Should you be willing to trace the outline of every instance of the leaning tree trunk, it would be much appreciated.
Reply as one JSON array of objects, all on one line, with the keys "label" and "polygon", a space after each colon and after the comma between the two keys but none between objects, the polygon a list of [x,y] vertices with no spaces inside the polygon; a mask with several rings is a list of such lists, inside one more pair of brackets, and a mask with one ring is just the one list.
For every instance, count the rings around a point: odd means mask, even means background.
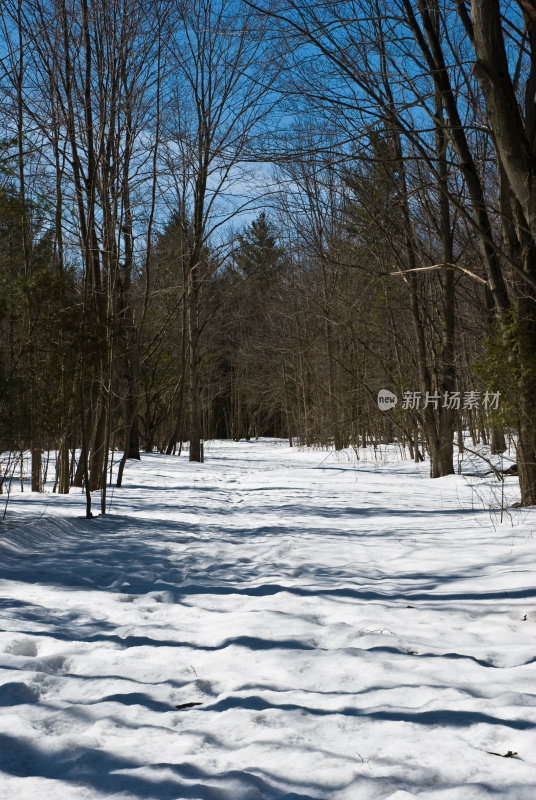
[{"label": "leaning tree trunk", "polygon": [[519,419],[517,453],[522,505],[536,505],[536,315],[534,310],[536,291],[536,264],[534,256],[536,245],[536,142],[534,136],[534,87],[536,80],[536,29],[534,25],[535,8],[532,0],[518,3],[524,10],[526,26],[526,52],[529,57],[529,67],[526,80],[527,102],[520,105],[509,66],[502,11],[499,0],[471,0],[471,20],[463,3],[459,3],[458,11],[473,43],[476,59],[474,70],[485,100],[487,116],[492,128],[495,147],[513,196],[518,204],[524,218],[519,230],[519,236],[527,241],[524,251],[529,257],[523,267],[526,277],[526,285],[518,296],[518,320],[517,345],[521,350],[519,385]]}]

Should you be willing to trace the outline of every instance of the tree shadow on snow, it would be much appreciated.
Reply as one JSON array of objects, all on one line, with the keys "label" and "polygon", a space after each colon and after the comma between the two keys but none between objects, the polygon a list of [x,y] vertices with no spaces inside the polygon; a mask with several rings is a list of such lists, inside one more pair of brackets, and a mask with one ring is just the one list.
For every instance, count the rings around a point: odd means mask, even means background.
[{"label": "tree shadow on snow", "polygon": [[260,696],[252,695],[248,697],[236,696],[230,696],[211,704],[206,704],[199,707],[198,712],[221,712],[233,709],[242,709],[256,711],[276,710],[285,711],[293,711],[309,714],[313,716],[328,716],[339,715],[373,720],[403,722],[434,727],[468,727],[478,724],[499,725],[515,730],[531,730],[536,728],[536,724],[526,720],[503,719],[479,712],[471,711],[441,709],[421,712],[397,710],[398,711],[380,710],[371,711],[350,707],[344,707],[336,709],[325,709],[308,707],[300,704],[287,703],[275,704]]},{"label": "tree shadow on snow", "polygon": [[82,747],[60,750],[53,753],[42,751],[21,738],[0,734],[0,770],[9,775],[19,777],[40,777],[59,780],[72,785],[93,789],[105,795],[116,793],[129,793],[134,797],[161,800],[239,800],[251,797],[253,791],[266,800],[325,800],[326,796],[319,795],[321,788],[311,784],[303,787],[304,791],[290,793],[279,789],[267,778],[263,778],[246,771],[231,770],[213,775],[189,763],[158,763],[149,765],[120,757],[104,751]]}]

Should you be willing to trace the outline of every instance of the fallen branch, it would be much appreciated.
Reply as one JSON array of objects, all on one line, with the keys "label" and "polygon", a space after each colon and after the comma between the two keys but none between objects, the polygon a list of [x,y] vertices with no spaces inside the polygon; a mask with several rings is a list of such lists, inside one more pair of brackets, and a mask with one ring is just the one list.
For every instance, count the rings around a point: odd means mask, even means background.
[{"label": "fallen branch", "polygon": [[496,468],[491,461],[491,460],[484,456],[480,453],[471,449],[464,444],[464,450],[468,451],[468,452],[473,454],[485,461],[491,468],[491,471],[496,475],[497,479],[504,482],[504,476],[501,471]]}]

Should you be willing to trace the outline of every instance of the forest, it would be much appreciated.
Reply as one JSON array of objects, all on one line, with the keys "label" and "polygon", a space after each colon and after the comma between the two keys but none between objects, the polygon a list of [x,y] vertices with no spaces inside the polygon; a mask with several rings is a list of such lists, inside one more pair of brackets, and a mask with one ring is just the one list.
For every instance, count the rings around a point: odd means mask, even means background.
[{"label": "forest", "polygon": [[[428,458],[433,479],[456,473],[458,452],[482,444],[498,455],[514,442],[522,506],[536,505],[536,3],[532,0],[356,0],[328,2],[274,0],[3,0],[0,25],[0,483],[5,493],[30,457],[32,490],[39,493],[52,452],[57,494],[84,487],[89,517],[96,491],[105,513],[107,486],[122,484],[126,462],[146,453],[189,454],[189,461],[203,462],[206,441],[282,437],[292,445],[333,446],[338,449],[398,442],[416,462]],[[399,403],[383,411],[377,404],[379,390],[395,393]]]},{"label": "forest", "polygon": [[530,800],[536,798],[536,587],[536,0],[0,0],[0,797],[33,800]]}]

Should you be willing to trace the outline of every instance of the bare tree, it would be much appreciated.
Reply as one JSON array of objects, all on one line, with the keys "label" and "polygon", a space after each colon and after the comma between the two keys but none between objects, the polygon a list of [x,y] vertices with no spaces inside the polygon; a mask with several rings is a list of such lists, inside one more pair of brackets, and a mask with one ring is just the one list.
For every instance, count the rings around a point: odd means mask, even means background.
[{"label": "bare tree", "polygon": [[[483,93],[496,151],[501,182],[501,208],[503,212],[505,243],[517,266],[514,290],[515,316],[506,337],[507,346],[511,347],[510,360],[517,360],[516,380],[519,393],[518,462],[522,504],[536,505],[536,370],[533,363],[536,350],[536,114],[534,101],[536,89],[536,5],[530,0],[518,4],[523,12],[516,18],[502,16],[498,0],[472,0],[469,14],[465,3],[458,3],[458,12],[474,49],[475,59],[474,70]],[[517,41],[517,50],[512,58],[512,38]],[[510,39],[507,53],[506,36]]]},{"label": "bare tree", "polygon": [[252,159],[256,137],[260,135],[275,101],[269,96],[271,67],[266,58],[266,45],[263,37],[264,27],[258,16],[250,11],[238,10],[236,3],[226,0],[216,5],[208,0],[196,0],[176,10],[177,24],[172,44],[176,59],[173,69],[172,100],[167,109],[167,124],[163,134],[168,150],[168,167],[176,179],[177,206],[186,208],[192,224],[191,248],[187,268],[187,336],[189,356],[190,461],[202,461],[201,364],[203,326],[202,309],[203,289],[219,261],[208,257],[207,246],[224,224],[252,201],[245,196],[247,179],[244,169],[245,164]]}]

